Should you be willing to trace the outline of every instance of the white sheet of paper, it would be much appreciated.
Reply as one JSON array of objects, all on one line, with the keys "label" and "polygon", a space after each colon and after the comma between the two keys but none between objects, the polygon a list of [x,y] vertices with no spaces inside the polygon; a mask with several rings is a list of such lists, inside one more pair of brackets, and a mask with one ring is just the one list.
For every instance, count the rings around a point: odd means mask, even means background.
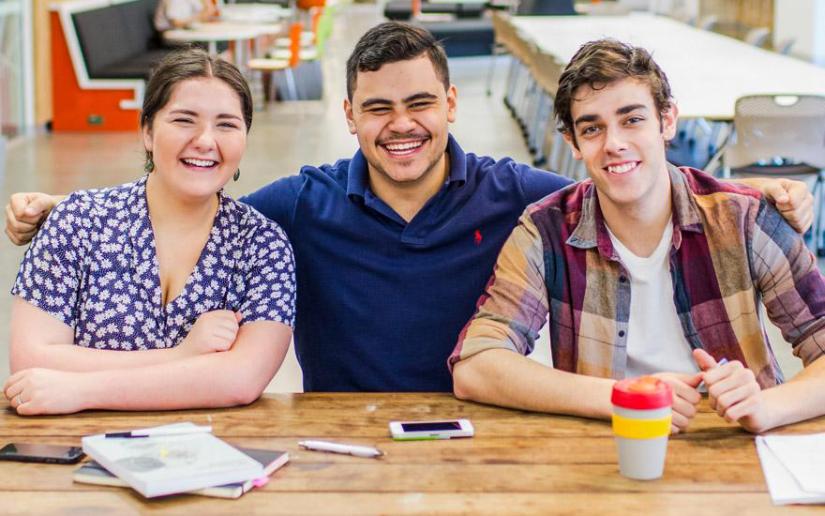
[{"label": "white sheet of paper", "polygon": [[764,441],[795,478],[800,485],[805,491],[821,493],[825,494],[825,432],[820,434],[798,435],[774,435],[764,436]]},{"label": "white sheet of paper", "polygon": [[757,436],[755,442],[770,495],[775,505],[796,504],[801,503],[810,504],[825,503],[825,493],[810,492],[802,488],[796,478],[769,446],[765,441],[765,437]]}]

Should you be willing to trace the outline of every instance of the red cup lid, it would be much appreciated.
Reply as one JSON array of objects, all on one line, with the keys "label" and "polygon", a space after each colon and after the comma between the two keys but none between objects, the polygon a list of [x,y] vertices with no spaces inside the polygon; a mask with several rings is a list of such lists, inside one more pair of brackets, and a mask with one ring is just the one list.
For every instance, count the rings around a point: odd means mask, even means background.
[{"label": "red cup lid", "polygon": [[625,379],[615,383],[612,391],[611,400],[612,404],[623,408],[634,409],[656,409],[671,406],[672,402],[672,394],[670,386],[663,381],[652,376],[643,376],[636,378]]}]

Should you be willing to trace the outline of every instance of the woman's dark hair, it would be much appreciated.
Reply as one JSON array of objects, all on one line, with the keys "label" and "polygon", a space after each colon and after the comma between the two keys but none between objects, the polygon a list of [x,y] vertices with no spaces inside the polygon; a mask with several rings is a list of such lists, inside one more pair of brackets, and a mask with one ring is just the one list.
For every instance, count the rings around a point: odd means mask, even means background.
[{"label": "woman's dark hair", "polygon": [[356,86],[358,72],[371,72],[379,70],[385,64],[414,59],[426,53],[434,68],[436,75],[443,82],[446,91],[450,86],[449,72],[446,54],[441,44],[426,29],[405,23],[391,21],[382,23],[370,29],[359,40],[347,61],[346,69],[347,79],[347,94],[350,102]]},{"label": "woman's dark hair", "polygon": [[196,47],[186,47],[170,53],[162,59],[154,69],[145,89],[140,121],[141,128],[151,128],[155,115],[167,104],[176,85],[186,80],[200,78],[217,78],[226,83],[238,96],[241,103],[243,116],[247,131],[251,128],[253,111],[252,96],[248,85],[242,74],[233,64],[212,57],[205,51]]},{"label": "woman's dark hair", "polygon": [[574,145],[577,145],[572,119],[571,108],[575,93],[582,86],[587,86],[594,90],[602,89],[614,82],[627,78],[633,78],[645,82],[650,88],[655,106],[660,116],[668,110],[672,102],[671,90],[668,79],[647,50],[612,39],[602,39],[589,42],[582,45],[561,74],[554,104],[555,117],[560,131],[569,134]]}]

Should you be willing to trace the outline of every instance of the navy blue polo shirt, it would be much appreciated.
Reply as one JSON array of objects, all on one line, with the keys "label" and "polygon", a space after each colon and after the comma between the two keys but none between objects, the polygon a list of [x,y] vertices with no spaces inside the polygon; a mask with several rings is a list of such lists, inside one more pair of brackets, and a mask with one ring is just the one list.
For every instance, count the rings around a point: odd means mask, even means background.
[{"label": "navy blue polo shirt", "polygon": [[448,139],[449,179],[408,224],[369,189],[367,162],[360,150],[350,159],[319,167],[303,167],[300,173],[274,182],[241,199],[281,225],[292,243],[296,264],[297,290],[297,313],[294,338],[298,360],[303,370],[305,391],[452,391],[452,378],[445,364],[462,328],[474,312],[476,302],[490,276],[499,251],[527,205],[571,183],[566,178],[505,159],[499,160],[464,153],[452,136]]}]

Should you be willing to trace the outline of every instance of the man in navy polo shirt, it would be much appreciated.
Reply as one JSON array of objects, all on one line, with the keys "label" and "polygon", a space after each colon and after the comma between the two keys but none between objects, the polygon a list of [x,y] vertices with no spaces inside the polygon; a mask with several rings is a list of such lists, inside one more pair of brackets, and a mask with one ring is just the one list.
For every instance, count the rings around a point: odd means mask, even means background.
[{"label": "man in navy polo shirt", "polygon": [[461,328],[472,313],[476,296],[481,292],[500,249],[526,205],[570,183],[568,179],[513,162],[466,154],[448,132],[448,122],[455,121],[456,89],[450,84],[445,53],[427,31],[408,25],[387,22],[370,30],[357,44],[347,63],[346,117],[350,132],[357,136],[360,148],[353,158],[317,168],[305,166],[298,176],[281,179],[241,199],[282,225],[290,237],[296,257],[298,290],[295,342],[306,390],[421,391],[449,391],[453,384],[444,363]]},{"label": "man in navy polo shirt", "polygon": [[[294,248],[297,270],[297,316],[294,337],[306,391],[452,391],[452,378],[444,364],[460,331],[472,314],[476,301],[490,275],[498,253],[525,207],[569,183],[569,179],[505,159],[499,161],[464,152],[447,130],[456,113],[456,88],[450,84],[445,52],[426,30],[390,21],[368,31],[357,44],[347,63],[348,96],[345,106],[349,131],[358,137],[360,150],[350,159],[319,167],[304,166],[298,175],[278,180],[241,199],[282,225]],[[27,204],[45,202],[34,194],[15,194],[7,211],[7,232],[16,244],[31,239],[46,203],[24,214]],[[811,199],[803,185],[783,182],[767,185],[788,200],[790,215],[801,227],[809,224]]]}]

